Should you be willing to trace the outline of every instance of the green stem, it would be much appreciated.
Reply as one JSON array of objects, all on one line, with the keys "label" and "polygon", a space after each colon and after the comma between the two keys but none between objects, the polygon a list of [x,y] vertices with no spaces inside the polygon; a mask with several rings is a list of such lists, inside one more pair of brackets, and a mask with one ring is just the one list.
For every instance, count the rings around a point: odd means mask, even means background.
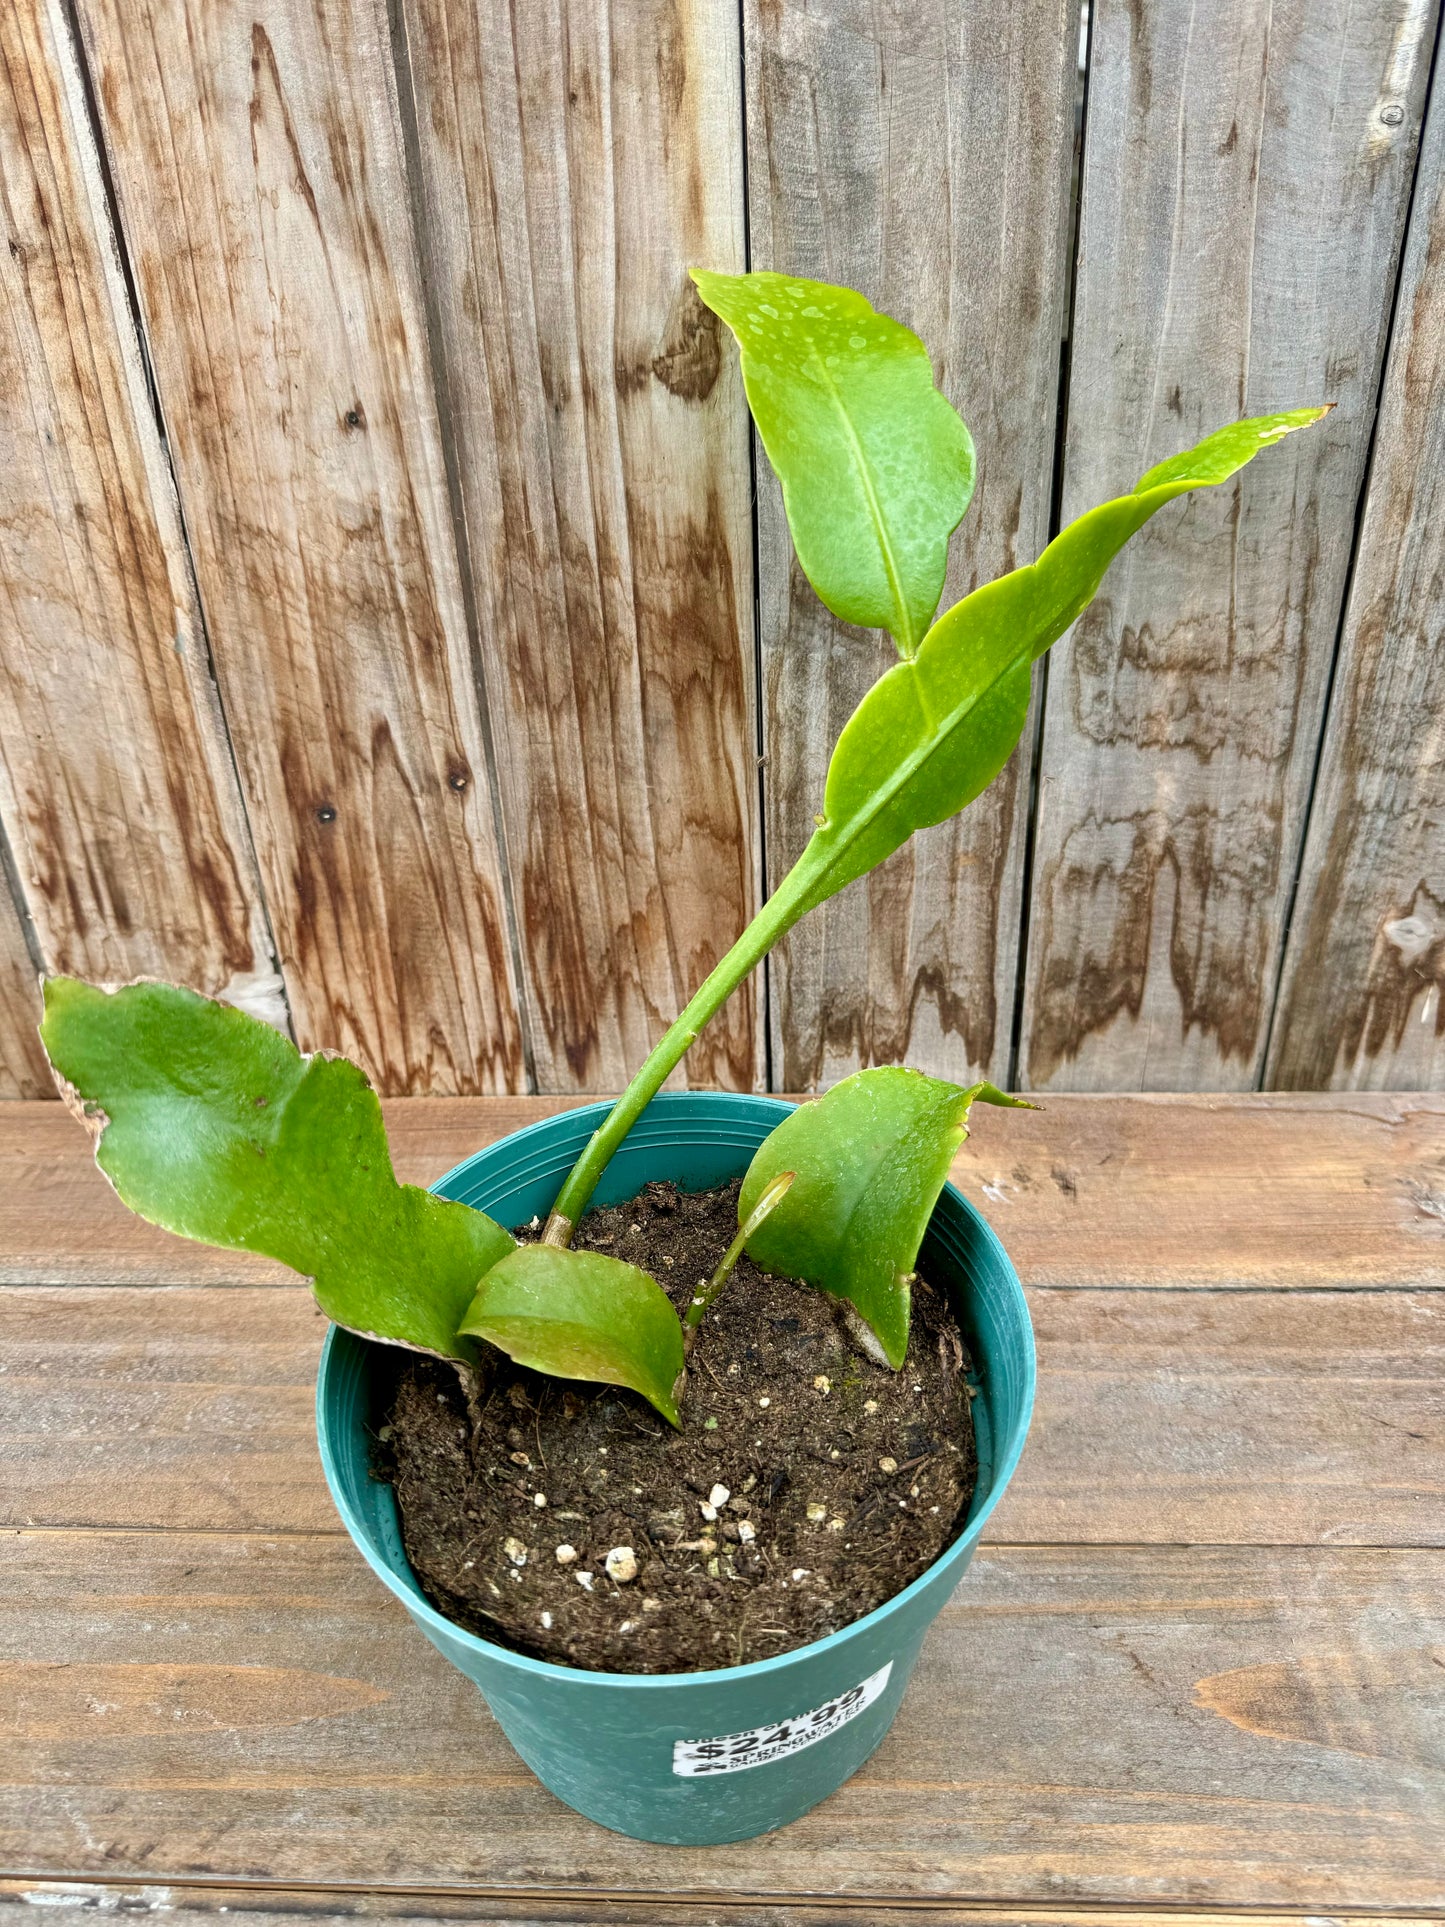
[{"label": "green stem", "polygon": [[811,906],[812,894],[830,864],[816,855],[812,841],[802,856],[655,1046],[590,1141],[558,1193],[543,1235],[543,1242],[556,1246],[568,1246],[576,1225],[608,1163],[645,1108],[706,1023],[773,946]]},{"label": "green stem", "polygon": [[764,1190],[716,1269],[710,1281],[700,1287],[690,1301],[683,1322],[684,1355],[690,1355],[702,1318],[731,1275],[748,1241],[790,1189],[797,1174],[792,1171],[785,1171],[774,1178]]}]

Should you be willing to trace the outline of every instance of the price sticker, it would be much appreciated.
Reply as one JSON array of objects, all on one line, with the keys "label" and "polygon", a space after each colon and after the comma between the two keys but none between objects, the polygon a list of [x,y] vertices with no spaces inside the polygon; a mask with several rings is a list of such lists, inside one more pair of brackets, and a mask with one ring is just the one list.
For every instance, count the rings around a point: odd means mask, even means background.
[{"label": "price sticker", "polygon": [[891,1661],[862,1682],[811,1711],[774,1724],[707,1739],[675,1741],[672,1770],[675,1775],[692,1777],[743,1770],[789,1756],[819,1742],[857,1717],[880,1696],[889,1681]]}]

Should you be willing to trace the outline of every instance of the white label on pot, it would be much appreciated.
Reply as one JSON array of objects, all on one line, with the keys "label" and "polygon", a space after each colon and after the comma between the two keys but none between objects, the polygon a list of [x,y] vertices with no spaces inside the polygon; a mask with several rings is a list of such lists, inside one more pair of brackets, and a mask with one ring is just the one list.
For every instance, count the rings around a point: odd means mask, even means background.
[{"label": "white label on pot", "polygon": [[811,1711],[774,1724],[712,1738],[674,1742],[672,1773],[688,1777],[737,1771],[786,1757],[817,1743],[855,1718],[877,1699],[888,1683],[891,1672],[891,1661],[861,1683]]}]

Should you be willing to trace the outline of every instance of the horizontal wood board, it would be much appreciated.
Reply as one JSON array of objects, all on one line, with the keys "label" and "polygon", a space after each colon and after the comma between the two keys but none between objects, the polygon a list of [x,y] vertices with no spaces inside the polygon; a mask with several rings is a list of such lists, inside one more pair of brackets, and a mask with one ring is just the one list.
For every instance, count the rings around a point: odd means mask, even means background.
[{"label": "horizontal wood board", "polygon": [[[986,1533],[995,1542],[1445,1546],[1445,1296],[1438,1292],[1031,1290],[1040,1382],[1027,1452]],[[65,1286],[0,1290],[0,1525],[340,1532],[317,1458],[313,1411],[315,1369],[325,1324],[306,1290]]]},{"label": "horizontal wood board", "polygon": [[0,1791],[0,1866],[52,1874],[235,1878],[263,1867],[270,1879],[811,1896],[1050,1899],[1147,1902],[1187,1895],[1195,1906],[1445,1907],[1445,1867],[1437,1851],[1445,1809],[1444,1553],[1182,1548],[986,1548],[935,1626],[895,1728],[856,1779],[808,1817],[739,1851],[654,1848],[585,1823],[543,1792],[506,1745],[475,1690],[422,1638],[340,1537],[10,1531],[0,1537],[0,1653],[10,1746]]},{"label": "horizontal wood board", "polygon": [[[1306,1096],[1054,1097],[1039,1111],[975,1110],[974,1131],[954,1163],[955,1181],[999,1231],[1027,1283],[1095,1288],[1176,1286],[1434,1289],[1445,1283],[1445,1098],[1430,1096]],[[127,1213],[95,1170],[87,1137],[59,1106],[40,1104],[0,1110],[0,1283],[281,1284],[288,1274],[265,1260],[190,1244],[148,1227]],[[384,1105],[397,1171],[406,1182],[429,1183],[467,1155],[536,1118],[571,1108],[571,1099],[399,1099]]]},{"label": "horizontal wood board", "polygon": [[[1318,1919],[1300,1912],[1086,1907],[1036,1903],[1021,1907],[942,1901],[895,1905],[822,1900],[772,1904],[727,1896],[702,1899],[638,1895],[517,1897],[461,1890],[448,1894],[430,1888],[371,1892],[332,1888],[284,1888],[267,1884],[94,1882],[0,1879],[0,1918],[34,1920],[37,1907],[54,1927],[79,1927],[99,1914],[164,1915],[168,1927],[196,1927],[224,1919],[227,1927],[287,1927],[287,1923],[358,1920],[396,1927],[485,1920],[489,1927],[915,1927],[923,1919],[932,1927],[1278,1927],[1319,1927]],[[1419,1927],[1422,1915],[1357,1915],[1334,1912],[1330,1927]]]}]

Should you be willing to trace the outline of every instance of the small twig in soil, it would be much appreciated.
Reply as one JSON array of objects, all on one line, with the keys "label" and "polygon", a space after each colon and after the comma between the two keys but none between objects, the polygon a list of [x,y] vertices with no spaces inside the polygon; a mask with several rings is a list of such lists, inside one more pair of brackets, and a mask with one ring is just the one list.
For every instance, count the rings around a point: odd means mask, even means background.
[{"label": "small twig in soil", "polygon": [[851,1530],[863,1520],[882,1502],[886,1495],[882,1490],[871,1491],[848,1518],[845,1525],[845,1530]]},{"label": "small twig in soil", "polygon": [[704,1358],[697,1361],[701,1369],[706,1372],[720,1392],[726,1395],[728,1390]]},{"label": "small twig in soil", "polygon": [[620,1413],[640,1436],[656,1441],[663,1439],[666,1435],[660,1428],[652,1427],[643,1422],[637,1413],[624,1407]]},{"label": "small twig in soil", "polygon": [[453,1363],[457,1372],[471,1429],[472,1442],[479,1440],[486,1409],[490,1402],[490,1393],[485,1402],[481,1398],[482,1382],[478,1371],[463,1360],[453,1359]]}]

